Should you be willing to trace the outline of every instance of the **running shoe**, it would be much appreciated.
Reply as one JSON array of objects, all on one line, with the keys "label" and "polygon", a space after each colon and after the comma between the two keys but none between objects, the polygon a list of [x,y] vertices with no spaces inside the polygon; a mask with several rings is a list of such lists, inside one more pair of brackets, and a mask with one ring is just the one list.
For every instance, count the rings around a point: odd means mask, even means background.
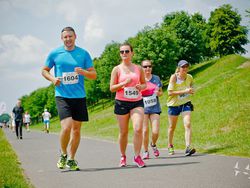
[{"label": "running shoe", "polygon": [[60,169],[64,169],[66,165],[67,157],[66,153],[64,156],[62,153],[57,163],[57,167]]},{"label": "running shoe", "polygon": [[185,156],[190,156],[196,152],[197,151],[193,148],[187,147],[185,151]]},{"label": "running shoe", "polygon": [[155,157],[159,157],[159,153],[160,155],[158,148],[157,150],[157,146],[156,145],[152,145],[152,144],[151,142],[151,146],[153,150],[153,152]]},{"label": "running shoe", "polygon": [[74,160],[68,160],[66,166],[68,168],[70,168],[68,169],[74,171],[78,171],[81,169],[77,166],[77,162]]},{"label": "running shoe", "polygon": [[146,167],[146,166],[142,159],[140,155],[136,156],[138,157],[134,157],[134,163],[140,168]]},{"label": "running shoe", "polygon": [[175,151],[174,153],[174,148],[172,144],[170,147],[169,145],[168,151],[169,155],[174,155]]},{"label": "running shoe", "polygon": [[126,156],[124,155],[125,156],[121,156],[120,162],[119,166],[122,167],[126,167],[127,166],[126,161]]},{"label": "running shoe", "polygon": [[149,152],[147,151],[146,150],[143,154],[143,158],[142,156],[143,160],[145,160],[149,159]]}]

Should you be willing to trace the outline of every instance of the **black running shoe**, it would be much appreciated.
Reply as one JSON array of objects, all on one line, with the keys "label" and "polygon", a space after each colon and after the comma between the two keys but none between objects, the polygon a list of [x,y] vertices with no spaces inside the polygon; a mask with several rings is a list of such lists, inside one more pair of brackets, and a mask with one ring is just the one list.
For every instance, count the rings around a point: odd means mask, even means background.
[{"label": "black running shoe", "polygon": [[197,151],[193,148],[187,147],[185,152],[185,156],[190,156],[196,152]]}]

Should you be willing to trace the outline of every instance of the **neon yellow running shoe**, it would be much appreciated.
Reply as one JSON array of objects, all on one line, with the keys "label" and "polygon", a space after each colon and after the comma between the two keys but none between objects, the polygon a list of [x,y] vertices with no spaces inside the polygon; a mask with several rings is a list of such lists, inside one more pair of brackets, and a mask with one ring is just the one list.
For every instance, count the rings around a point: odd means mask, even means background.
[{"label": "neon yellow running shoe", "polygon": [[174,153],[174,147],[172,146],[171,145],[168,149],[169,156],[170,155],[174,155],[175,151]]},{"label": "neon yellow running shoe", "polygon": [[67,157],[67,155],[65,154],[63,155],[62,153],[57,163],[57,167],[60,169],[64,169],[66,165]]},{"label": "neon yellow running shoe", "polygon": [[69,170],[75,171],[79,171],[80,170],[78,166],[77,167],[77,162],[74,160],[68,160],[66,166],[68,169],[69,167]]}]

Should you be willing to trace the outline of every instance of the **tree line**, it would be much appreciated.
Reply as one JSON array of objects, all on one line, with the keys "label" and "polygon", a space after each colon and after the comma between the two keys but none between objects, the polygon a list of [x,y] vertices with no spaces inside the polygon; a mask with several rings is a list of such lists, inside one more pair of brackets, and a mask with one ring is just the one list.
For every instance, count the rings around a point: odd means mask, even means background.
[{"label": "tree line", "polygon": [[[186,60],[191,64],[195,64],[216,57],[220,57],[231,54],[244,54],[246,51],[242,46],[249,42],[247,36],[248,31],[247,27],[241,25],[241,16],[230,4],[225,4],[211,12],[208,21],[199,13],[189,14],[183,11],[173,12],[164,16],[162,23],[158,23],[151,27],[147,26],[140,31],[134,36],[127,39],[126,42],[128,42],[133,46],[134,50],[133,63],[140,64],[142,60],[149,59],[153,62],[153,73],[160,76],[163,81],[168,79],[170,75],[174,72],[177,62],[182,59]],[[113,99],[114,95],[110,93],[109,86],[111,70],[120,63],[119,48],[120,43],[113,41],[106,45],[100,57],[93,59],[94,65],[98,75],[97,80],[93,81],[85,80],[85,88],[87,93],[88,105],[94,105],[101,99]],[[54,86],[50,85],[49,87],[37,89],[30,94],[21,98],[24,108],[29,111],[32,117],[36,118],[40,117],[44,108],[47,108],[54,117],[58,114],[55,106],[54,93]],[[246,10],[247,16],[250,16],[250,10]]]}]

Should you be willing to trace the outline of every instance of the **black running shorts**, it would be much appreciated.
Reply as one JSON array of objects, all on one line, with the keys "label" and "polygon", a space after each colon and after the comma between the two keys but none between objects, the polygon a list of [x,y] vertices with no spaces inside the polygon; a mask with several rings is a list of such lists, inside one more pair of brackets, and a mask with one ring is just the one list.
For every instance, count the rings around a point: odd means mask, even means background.
[{"label": "black running shorts", "polygon": [[73,120],[80,121],[88,121],[88,114],[86,102],[86,98],[70,98],[56,97],[56,103],[57,109],[59,116],[60,120],[62,120],[68,117],[72,117]]},{"label": "black running shorts", "polygon": [[124,115],[130,113],[130,109],[131,110],[137,107],[142,107],[143,109],[144,105],[143,100],[132,102],[117,100],[115,100],[115,104],[114,113],[118,115]]}]

